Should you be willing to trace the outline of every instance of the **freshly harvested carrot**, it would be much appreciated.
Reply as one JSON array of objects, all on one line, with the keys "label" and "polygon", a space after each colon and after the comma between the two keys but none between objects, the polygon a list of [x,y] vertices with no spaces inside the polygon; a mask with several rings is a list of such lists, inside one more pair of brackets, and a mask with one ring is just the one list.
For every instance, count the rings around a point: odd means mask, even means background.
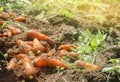
[{"label": "freshly harvested carrot", "polygon": [[46,67],[47,66],[47,62],[46,59],[45,59],[42,57],[38,57],[34,59],[33,62],[35,67]]},{"label": "freshly harvested carrot", "polygon": [[10,13],[10,17],[15,16],[15,13]]},{"label": "freshly harvested carrot", "polygon": [[85,68],[93,70],[100,70],[100,67],[96,65],[88,63],[84,61],[80,60],[76,60],[75,62],[75,66],[81,68]]},{"label": "freshly harvested carrot", "polygon": [[18,40],[17,43],[18,46],[20,50],[24,53],[28,53],[28,51],[29,51],[33,48],[27,44],[23,41],[22,40]]},{"label": "freshly harvested carrot", "polygon": [[8,25],[7,27],[11,32],[11,33],[15,35],[21,33],[22,33],[21,29],[13,27],[13,26]]},{"label": "freshly harvested carrot", "polygon": [[12,35],[11,31],[7,29],[3,29],[3,34],[5,34],[10,37],[12,36]]},{"label": "freshly harvested carrot", "polygon": [[35,38],[37,38],[39,40],[43,40],[49,42],[47,43],[53,44],[54,42],[55,41],[51,41],[53,40],[49,37],[41,33],[34,30],[31,30],[27,31],[27,33],[28,38],[34,39]]},{"label": "freshly harvested carrot", "polygon": [[[27,78],[31,78],[31,79],[34,78],[35,75],[36,75],[36,70],[32,62],[29,58],[28,56],[26,56],[23,58],[23,70],[24,70],[24,73],[26,78],[27,77]],[[33,77],[31,78],[31,77]]]},{"label": "freshly harvested carrot", "polygon": [[78,56],[79,54],[76,52],[69,52],[69,54],[68,54],[70,58],[74,58]]},{"label": "freshly harvested carrot", "polygon": [[48,52],[48,56],[50,56],[50,57],[55,55],[56,51],[54,47],[53,49],[52,49]]},{"label": "freshly harvested carrot", "polygon": [[18,54],[17,56],[17,60],[18,58],[19,60],[24,58],[26,54]]},{"label": "freshly harvested carrot", "polygon": [[4,22],[0,20],[0,26],[2,26]]},{"label": "freshly harvested carrot", "polygon": [[33,43],[33,51],[37,52],[38,51],[40,50],[40,52],[43,52],[45,48],[44,47],[39,41],[37,38],[34,38]]},{"label": "freshly harvested carrot", "polygon": [[9,62],[8,67],[7,65],[7,69],[14,69],[18,66],[17,61],[17,59],[16,58],[12,58]]},{"label": "freshly harvested carrot", "polygon": [[62,45],[58,47],[58,50],[65,50],[69,51],[77,47],[71,45],[65,44],[67,45]]},{"label": "freshly harvested carrot", "polygon": [[8,13],[4,12],[0,12],[0,18],[5,19],[11,18],[10,17],[10,15]]},{"label": "freshly harvested carrot", "polygon": [[18,17],[17,17],[13,20],[20,21],[24,21],[26,18],[24,16],[20,16]]},{"label": "freshly harvested carrot", "polygon": [[33,47],[33,42],[31,41],[24,41],[25,43],[32,47]]},{"label": "freshly harvested carrot", "polygon": [[9,35],[7,34],[9,33],[5,32],[4,31],[3,36],[7,36],[6,37]]},{"label": "freshly harvested carrot", "polygon": [[67,52],[69,51],[64,50],[60,50],[59,57],[62,58],[69,53]]},{"label": "freshly harvested carrot", "polygon": [[2,34],[0,34],[0,37],[7,37],[9,35],[5,32]]},{"label": "freshly harvested carrot", "polygon": [[53,58],[49,58],[47,61],[47,66],[53,67],[57,67],[57,66],[65,68],[69,68],[69,66],[63,62],[58,59]]}]

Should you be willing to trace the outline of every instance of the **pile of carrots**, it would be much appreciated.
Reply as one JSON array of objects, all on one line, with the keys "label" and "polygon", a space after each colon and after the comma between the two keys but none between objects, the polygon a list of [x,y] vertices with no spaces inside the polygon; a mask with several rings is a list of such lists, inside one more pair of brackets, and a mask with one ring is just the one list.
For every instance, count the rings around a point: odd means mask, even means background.
[{"label": "pile of carrots", "polygon": [[[19,50],[19,52],[11,55],[15,55],[10,59],[8,66],[7,65],[7,69],[17,69],[18,67],[22,67],[23,72],[23,76],[28,78],[32,78],[35,77],[38,71],[37,68],[48,67],[55,67],[70,68],[68,64],[64,61],[63,62],[63,57],[67,55],[68,56],[71,58],[73,58],[78,56],[78,53],[72,50],[76,49],[76,46],[68,44],[61,45],[57,47],[56,48],[56,43],[58,42],[53,41],[50,37],[46,36],[46,35],[34,30],[27,30],[26,33],[28,39],[24,41],[19,39],[19,40],[16,41],[17,46]],[[17,35],[23,33],[21,29],[8,25],[6,29],[2,29],[4,30],[3,33],[0,34],[0,37],[11,37],[13,35]],[[99,70],[101,68],[97,66],[89,63],[87,63],[81,60],[76,60],[75,62],[75,66],[81,68],[81,67],[91,69]],[[14,15],[11,15],[4,12],[1,12],[0,15],[0,19],[7,19]],[[21,16],[18,17],[13,20],[19,21],[21,21],[20,22],[25,20],[25,17]],[[0,25],[1,25],[5,22],[0,20]],[[12,54],[8,54],[8,56],[10,55]]]}]

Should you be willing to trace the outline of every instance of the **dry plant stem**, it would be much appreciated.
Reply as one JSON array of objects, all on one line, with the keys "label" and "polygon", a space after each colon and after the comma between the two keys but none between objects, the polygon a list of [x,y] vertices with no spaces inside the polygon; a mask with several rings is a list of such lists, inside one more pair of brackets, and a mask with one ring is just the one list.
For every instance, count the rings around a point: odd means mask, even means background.
[{"label": "dry plant stem", "polygon": [[107,77],[107,81],[105,82],[109,82],[110,78],[110,76],[111,72],[110,71]]}]

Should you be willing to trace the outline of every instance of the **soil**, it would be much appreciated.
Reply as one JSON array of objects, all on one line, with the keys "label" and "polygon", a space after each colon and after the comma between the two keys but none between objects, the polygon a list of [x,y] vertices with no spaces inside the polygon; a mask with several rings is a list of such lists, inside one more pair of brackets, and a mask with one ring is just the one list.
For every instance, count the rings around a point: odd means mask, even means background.
[{"label": "soil", "polygon": [[[97,55],[95,64],[103,68],[103,67],[107,67],[111,66],[108,61],[111,57],[112,58],[120,59],[120,46],[118,46],[118,42],[117,38],[120,37],[120,30],[118,24],[120,24],[120,16],[115,16],[113,11],[110,11],[112,13],[109,13],[109,10],[104,15],[109,18],[107,19],[111,21],[105,21],[102,25],[97,22],[87,18],[82,18],[78,21],[79,20],[72,20],[68,19],[68,20],[65,19],[60,17],[56,17],[50,20],[49,19],[49,23],[41,22],[36,20],[31,16],[27,17],[26,21],[13,23],[15,21],[9,21],[9,24],[13,26],[15,26],[22,29],[24,28],[25,30],[24,26],[28,28],[26,29],[33,29],[38,31],[49,36],[50,37],[55,41],[57,42],[61,42],[61,44],[76,44],[79,33],[82,32],[87,29],[91,30],[94,33],[98,28],[104,31],[108,34],[107,39],[107,47],[104,49],[100,49],[98,54]],[[82,70],[66,69],[62,71],[58,72],[55,71],[55,68],[48,68],[50,67],[43,68],[39,68],[39,71],[35,79],[31,80],[26,79],[22,77],[21,76],[21,70],[16,69],[12,70],[7,70],[6,67],[7,66],[4,58],[1,54],[0,57],[0,82],[106,82],[108,78],[108,74],[104,73],[103,73],[100,71],[86,70]],[[0,40],[0,50],[2,53],[6,53],[6,52],[10,54],[19,52],[18,48],[17,50],[16,42],[14,42],[18,39],[27,40],[27,39],[24,32],[23,34],[17,35],[12,36],[14,37],[1,37]],[[109,82],[119,82],[119,81],[116,75],[114,73],[110,75]],[[117,8],[111,10],[119,9],[114,12],[118,11],[119,15],[120,14],[119,10],[120,9],[118,5]],[[112,33],[109,33],[109,28],[111,27],[112,29]],[[8,59],[9,62],[9,59],[15,55],[11,55]],[[78,33],[76,34],[72,33],[74,32]],[[0,29],[1,32],[3,30],[1,29]],[[113,6],[116,4],[112,4]]]}]

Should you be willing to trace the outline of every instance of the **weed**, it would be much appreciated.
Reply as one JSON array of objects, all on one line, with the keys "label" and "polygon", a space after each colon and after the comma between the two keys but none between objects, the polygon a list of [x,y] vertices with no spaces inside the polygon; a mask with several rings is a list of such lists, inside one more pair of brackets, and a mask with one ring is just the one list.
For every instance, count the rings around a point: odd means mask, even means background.
[{"label": "weed", "polygon": [[60,68],[58,65],[55,69],[56,72],[59,73],[64,70],[64,68]]},{"label": "weed", "polygon": [[113,71],[114,72],[116,73],[119,80],[120,80],[120,66],[116,64],[120,63],[119,62],[119,60],[115,59],[110,59],[109,61],[113,64],[111,65],[113,66],[104,68],[103,67],[102,72],[110,73],[108,75],[107,82],[109,82],[109,78]]},{"label": "weed", "polygon": [[8,64],[7,57],[9,56],[7,54],[3,54],[0,50],[0,55],[3,57],[6,62],[6,64]]},{"label": "weed", "polygon": [[[105,47],[105,44],[106,34],[98,29],[97,33],[96,34],[92,34],[89,30],[85,30],[87,31],[81,33],[81,34],[78,38],[79,43],[78,44],[79,46],[77,48],[77,52],[80,54],[82,54],[77,57],[80,59],[84,59],[86,61],[92,63],[90,62],[94,63],[96,56],[96,55],[98,52],[99,48],[104,47]],[[90,57],[90,54],[93,54],[94,59]]]},{"label": "weed", "polygon": [[[0,4],[4,9],[5,10],[9,12],[11,12],[15,11],[20,13],[24,13],[27,12],[28,8],[30,8],[31,4],[32,3],[28,0],[0,0],[1,3]],[[1,9],[0,8],[0,10],[1,10]],[[3,9],[2,8],[2,10],[3,10]]]}]

